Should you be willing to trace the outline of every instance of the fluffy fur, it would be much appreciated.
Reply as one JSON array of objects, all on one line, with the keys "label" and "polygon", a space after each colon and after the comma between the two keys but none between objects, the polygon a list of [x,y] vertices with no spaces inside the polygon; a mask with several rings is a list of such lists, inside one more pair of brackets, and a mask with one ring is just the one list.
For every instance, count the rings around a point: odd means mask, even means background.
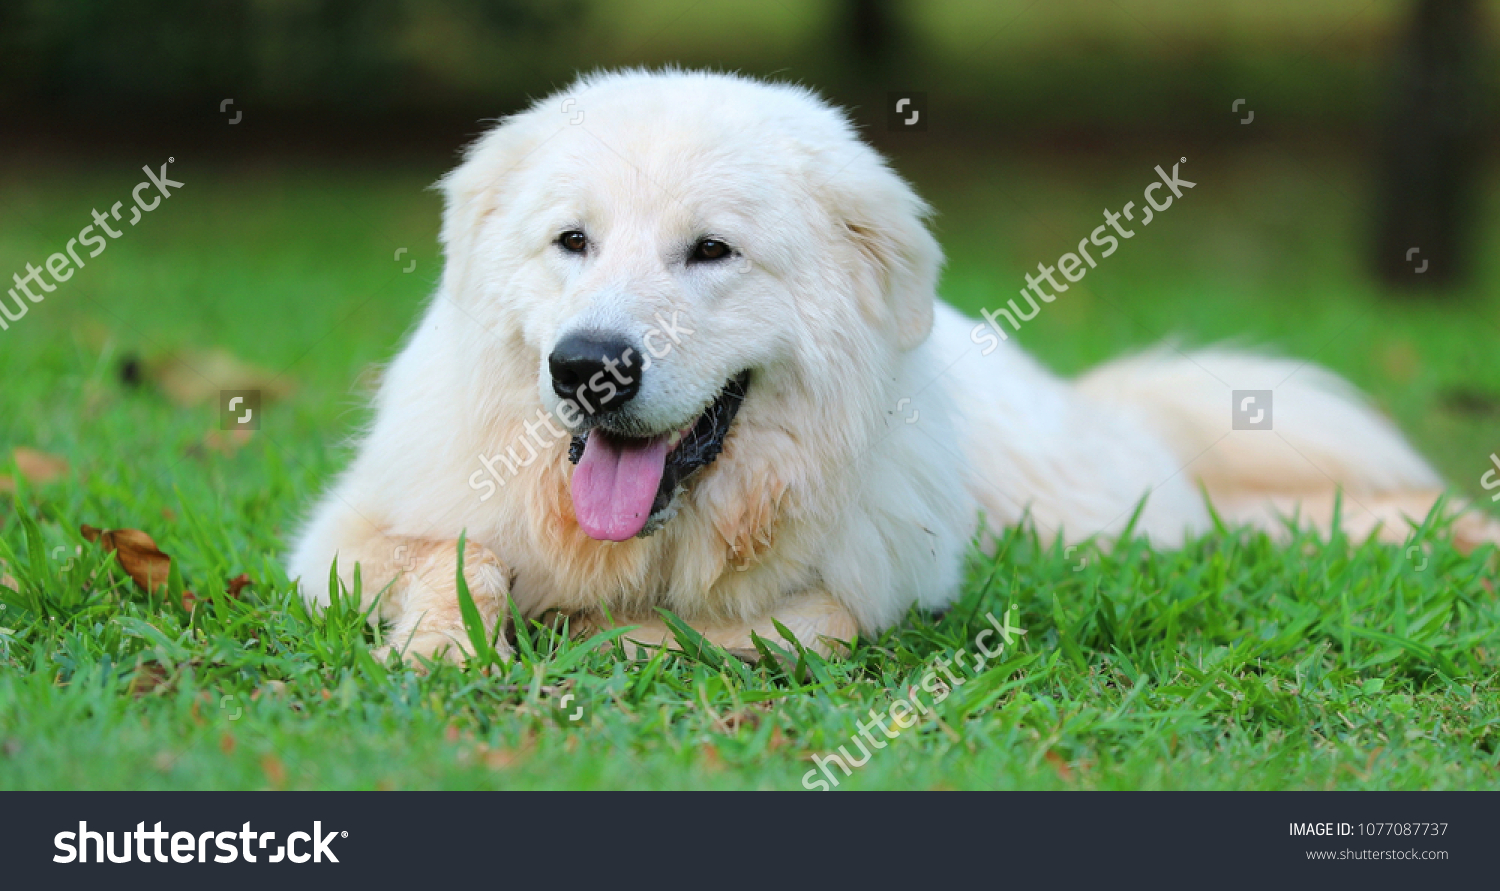
[{"label": "fluffy fur", "polygon": [[[717,74],[639,71],[595,75],[497,125],[443,181],[445,271],[429,308],[386,375],[357,458],[316,507],[289,563],[310,601],[325,604],[330,563],[351,587],[356,563],[398,650],[426,656],[467,647],[454,595],[454,540],[468,533],[467,580],[488,623],[504,622],[507,595],[529,617],[556,610],[589,622],[637,623],[642,644],[668,641],[654,608],[666,607],[728,647],[749,646],[749,631],[772,635],[773,616],[817,648],[893,625],[913,604],[941,608],[957,594],[963,555],[984,514],[993,527],[1032,517],[1044,530],[1075,539],[1118,531],[1149,492],[1137,529],[1166,545],[1211,525],[1200,484],[1226,519],[1278,530],[1290,512],[1329,523],[1335,489],[1343,489],[1349,524],[1398,539],[1437,499],[1443,483],[1392,427],[1329,373],[1283,360],[1219,350],[1183,355],[1169,348],[1120,360],[1073,382],[1055,377],[1008,341],[985,357],[969,335],[975,323],[935,300],[942,251],[923,223],[928,208],[834,110],[803,88]],[[546,358],[565,331],[605,329],[634,337],[675,318],[681,340],[645,370],[632,421],[652,433],[691,421],[738,370],[751,369],[753,384],[717,461],[694,475],[655,534],[616,543],[591,540],[574,519],[567,437],[544,432],[537,413],[557,411]],[[1275,431],[1231,431],[1230,387],[1275,389]],[[685,264],[684,251],[708,234],[736,249],[727,263]],[[509,449],[526,464],[488,489],[480,459]],[[597,248],[580,258],[557,248],[559,230],[583,228]],[[1473,541],[1500,539],[1494,522],[1469,514],[1459,529]]]}]

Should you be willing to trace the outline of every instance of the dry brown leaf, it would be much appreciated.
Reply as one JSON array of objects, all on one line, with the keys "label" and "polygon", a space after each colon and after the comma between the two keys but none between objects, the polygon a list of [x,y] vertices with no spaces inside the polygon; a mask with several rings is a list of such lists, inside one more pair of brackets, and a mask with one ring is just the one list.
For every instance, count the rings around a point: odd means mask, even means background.
[{"label": "dry brown leaf", "polygon": [[290,380],[238,358],[226,350],[217,347],[208,349],[184,349],[174,351],[147,362],[140,373],[143,378],[158,385],[173,402],[186,407],[216,403],[222,390],[260,390],[264,401],[288,396],[295,388]]},{"label": "dry brown leaf", "polygon": [[271,785],[275,788],[280,789],[285,787],[287,777],[285,768],[281,761],[273,754],[267,753],[261,757],[260,762],[261,767]]},{"label": "dry brown leaf", "polygon": [[33,483],[44,484],[65,476],[69,473],[70,467],[67,461],[60,457],[26,447],[15,447],[11,453],[22,477]]},{"label": "dry brown leaf", "polygon": [[1071,782],[1073,775],[1073,771],[1063,757],[1053,750],[1049,750],[1045,755],[1045,759],[1055,770],[1060,778],[1065,782]]},{"label": "dry brown leaf", "polygon": [[[247,574],[243,573],[228,581],[226,587],[226,595],[232,598],[239,597],[243,589],[252,582]],[[182,597],[182,604],[184,609],[190,611],[194,608],[198,596],[191,591],[185,590]]]},{"label": "dry brown leaf", "polygon": [[86,540],[99,543],[106,551],[114,552],[121,567],[143,590],[154,592],[166,584],[170,570],[171,558],[160,550],[152,538],[145,532],[133,529],[103,530],[84,524],[79,529]]},{"label": "dry brown leaf", "polygon": [[8,564],[4,561],[0,559],[0,586],[6,587],[19,592],[19,584],[17,580],[8,573]]}]

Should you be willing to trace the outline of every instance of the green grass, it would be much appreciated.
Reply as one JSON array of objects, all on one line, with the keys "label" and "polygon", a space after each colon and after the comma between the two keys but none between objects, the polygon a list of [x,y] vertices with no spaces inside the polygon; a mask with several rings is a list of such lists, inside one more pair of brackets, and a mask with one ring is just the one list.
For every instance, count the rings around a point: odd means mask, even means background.
[{"label": "green grass", "polygon": [[[280,565],[287,534],[315,491],[348,459],[341,439],[366,416],[353,384],[367,365],[389,357],[436,276],[436,198],[420,189],[440,171],[182,167],[186,188],[0,337],[0,448],[34,447],[67,459],[69,474],[0,496],[0,552],[19,588],[0,597],[0,788],[799,787],[812,758],[848,744],[869,710],[889,707],[1009,606],[1027,634],[1002,659],[873,756],[843,788],[1407,788],[1496,786],[1500,620],[1494,550],[1460,556],[1432,529],[1419,533],[1426,550],[1303,537],[1279,547],[1262,536],[1223,531],[1167,553],[1137,543],[1068,553],[1012,531],[994,559],[973,555],[963,600],[943,617],[918,614],[844,661],[744,664],[712,652],[639,661],[535,627],[523,630],[517,660],[484,672],[440,665],[428,676],[374,664],[372,632],[347,603],[312,617],[295,600]],[[1386,299],[1358,274],[1358,178],[1340,158],[1312,156],[1286,166],[1268,151],[1193,158],[1199,187],[1020,332],[1021,342],[1067,372],[1174,332],[1195,343],[1235,336],[1329,365],[1372,393],[1463,492],[1474,495],[1500,437],[1496,414],[1495,288],[1448,302]],[[1088,234],[1101,208],[1131,200],[1174,151],[1136,151],[1108,168],[1049,165],[1028,157],[912,156],[901,164],[940,209],[939,231],[952,256],[943,293],[969,310],[1013,293],[1022,273]],[[204,446],[218,413],[119,382],[120,359],[207,345],[224,347],[297,388],[265,410],[263,431],[232,454]],[[0,183],[8,225],[0,235],[0,275],[40,262],[87,222],[89,210],[127,195],[147,157],[87,168],[10,168]],[[175,560],[168,591],[146,596],[77,532],[81,524],[146,529]],[[587,728],[560,726],[552,711],[567,692],[589,704]],[[238,600],[214,594],[241,572],[255,581]],[[959,162],[972,174],[961,186],[944,176]],[[176,596],[185,587],[200,596],[190,614]]]}]

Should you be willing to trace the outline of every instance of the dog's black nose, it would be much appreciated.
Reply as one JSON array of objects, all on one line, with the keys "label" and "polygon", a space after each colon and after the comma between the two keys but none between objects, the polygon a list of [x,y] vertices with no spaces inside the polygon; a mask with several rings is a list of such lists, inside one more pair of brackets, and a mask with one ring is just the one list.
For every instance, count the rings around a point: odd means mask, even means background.
[{"label": "dog's black nose", "polygon": [[549,366],[554,392],[561,398],[573,401],[585,412],[590,414],[617,409],[632,399],[639,392],[642,362],[638,350],[621,340],[607,336],[574,334],[563,338],[549,355]]}]

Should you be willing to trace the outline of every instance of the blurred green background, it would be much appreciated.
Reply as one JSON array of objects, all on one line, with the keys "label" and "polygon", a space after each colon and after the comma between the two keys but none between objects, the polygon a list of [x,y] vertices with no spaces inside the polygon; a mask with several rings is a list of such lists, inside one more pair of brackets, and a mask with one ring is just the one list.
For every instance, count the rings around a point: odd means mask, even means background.
[{"label": "blurred green background", "polygon": [[[328,445],[358,424],[367,369],[390,357],[436,279],[439,200],[427,188],[489,121],[567,84],[580,70],[629,65],[707,66],[802,82],[838,101],[937,209],[936,230],[950,257],[941,293],[971,313],[1015,295],[1024,273],[1055,259],[1179,158],[1195,188],[1016,336],[1063,373],[1169,337],[1194,345],[1228,339],[1317,361],[1352,379],[1401,424],[1457,487],[1475,496],[1500,444],[1500,178],[1494,48],[1500,9],[1492,3],[1329,0],[1055,0],[1051,2],[620,2],[488,0],[187,0],[51,3],[12,0],[0,8],[0,276],[40,263],[142,179],[141,166],[167,163],[183,189],[0,336],[0,443],[59,454],[94,480],[100,522],[145,526],[138,504],[180,497],[189,477],[280,536],[311,492],[345,457]],[[284,395],[249,446],[216,447],[217,408],[179,393],[152,370],[207,348],[238,358]],[[926,94],[926,130],[888,129],[893,96]],[[266,465],[293,469],[288,491],[266,489]]]}]

